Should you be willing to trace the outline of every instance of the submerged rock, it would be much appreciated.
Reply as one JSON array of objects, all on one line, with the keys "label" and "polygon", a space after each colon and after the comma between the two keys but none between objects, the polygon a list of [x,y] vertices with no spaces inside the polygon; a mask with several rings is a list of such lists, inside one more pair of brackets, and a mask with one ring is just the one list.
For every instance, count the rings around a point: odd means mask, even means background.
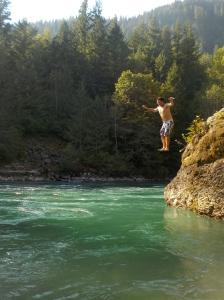
[{"label": "submerged rock", "polygon": [[195,211],[201,215],[224,220],[224,113],[220,111],[221,112],[215,114],[207,120],[205,133],[202,137],[195,136],[190,144],[188,144],[182,156],[182,165],[176,177],[165,187],[164,192],[165,200],[168,206],[172,206],[178,208],[183,208]]}]

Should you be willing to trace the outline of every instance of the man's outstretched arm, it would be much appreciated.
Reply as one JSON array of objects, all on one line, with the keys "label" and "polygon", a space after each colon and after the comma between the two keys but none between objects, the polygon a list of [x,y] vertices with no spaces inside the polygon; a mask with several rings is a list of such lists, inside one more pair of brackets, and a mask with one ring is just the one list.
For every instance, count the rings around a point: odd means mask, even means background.
[{"label": "man's outstretched arm", "polygon": [[142,108],[143,108],[152,112],[158,112],[158,108],[154,108],[156,109],[152,108],[148,108],[147,106],[143,105],[142,104]]}]

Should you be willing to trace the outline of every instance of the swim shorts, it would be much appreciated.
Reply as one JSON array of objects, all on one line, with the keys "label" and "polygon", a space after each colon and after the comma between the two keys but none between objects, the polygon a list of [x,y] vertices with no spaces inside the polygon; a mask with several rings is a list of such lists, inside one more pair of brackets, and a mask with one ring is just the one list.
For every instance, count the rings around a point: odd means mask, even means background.
[{"label": "swim shorts", "polygon": [[166,121],[164,121],[162,126],[160,130],[160,135],[163,136],[170,136],[172,132],[173,126],[174,128],[174,123],[172,119]]}]

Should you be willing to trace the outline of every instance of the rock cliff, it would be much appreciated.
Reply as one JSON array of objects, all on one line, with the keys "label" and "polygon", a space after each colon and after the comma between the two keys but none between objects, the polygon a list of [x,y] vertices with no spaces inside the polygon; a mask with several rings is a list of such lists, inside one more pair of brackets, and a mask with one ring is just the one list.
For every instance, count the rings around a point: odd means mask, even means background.
[{"label": "rock cliff", "polygon": [[182,165],[176,177],[165,187],[164,192],[165,200],[168,206],[172,206],[178,208],[183,208],[194,211],[201,215],[207,216],[211,218],[224,220],[224,114],[223,109],[221,111],[215,114],[207,120],[204,124],[205,129],[202,136],[197,134],[193,137],[192,142],[187,145],[182,157]]}]

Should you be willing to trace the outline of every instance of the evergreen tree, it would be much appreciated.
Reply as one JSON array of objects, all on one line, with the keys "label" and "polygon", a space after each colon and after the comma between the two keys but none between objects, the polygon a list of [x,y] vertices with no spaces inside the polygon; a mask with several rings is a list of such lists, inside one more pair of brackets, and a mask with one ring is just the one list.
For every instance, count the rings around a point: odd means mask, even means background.
[{"label": "evergreen tree", "polygon": [[66,116],[69,116],[74,99],[74,90],[78,85],[81,79],[82,74],[81,69],[82,69],[81,62],[80,58],[81,56],[77,49],[77,44],[72,32],[65,20],[61,25],[59,33],[53,40],[51,46],[52,59],[51,60],[51,71],[49,77],[49,82],[51,89],[50,95],[52,100],[51,102],[53,106],[52,109],[54,112],[53,116],[63,118]]},{"label": "evergreen tree", "polygon": [[142,22],[133,32],[133,33],[129,41],[128,45],[131,52],[130,55],[130,69],[134,72],[138,73],[141,72],[146,73],[148,72],[147,61],[147,55],[146,46],[148,42],[147,40],[148,38],[148,30],[144,22]]},{"label": "evergreen tree", "polygon": [[158,56],[155,61],[155,69],[156,77],[160,82],[164,82],[167,76],[169,70],[172,65],[173,61],[172,42],[171,34],[170,30],[168,26],[165,26],[162,31],[162,41],[163,49]]},{"label": "evergreen tree", "polygon": [[148,45],[146,46],[147,58],[148,70],[149,74],[151,71],[155,77],[155,61],[157,57],[158,57],[162,50],[162,35],[160,27],[159,29],[159,24],[154,16],[149,27],[148,40]]},{"label": "evergreen tree", "polygon": [[5,21],[10,20],[10,13],[8,10],[9,1],[0,1],[0,88],[1,92],[0,99],[0,158],[0,164],[8,162],[14,159],[19,153],[20,149],[20,142],[21,134],[18,127],[13,100],[15,96],[13,92],[13,86],[14,72],[10,58],[11,44],[11,26]]},{"label": "evergreen tree", "polygon": [[181,41],[183,37],[182,28],[181,24],[180,23],[178,19],[175,25],[174,32],[172,40],[172,47],[174,60],[175,60],[178,66],[180,66],[182,62]]},{"label": "evergreen tree", "polygon": [[182,70],[183,75],[182,78],[182,82],[186,88],[186,98],[190,100],[194,98],[195,92],[199,90],[201,86],[201,78],[202,74],[199,60],[200,58],[199,47],[197,43],[197,38],[189,21],[186,21],[186,23],[183,30],[183,36],[180,45],[181,47],[182,59],[180,63]]},{"label": "evergreen tree", "polygon": [[94,96],[98,94],[105,94],[109,92],[111,84],[110,81],[110,75],[108,65],[108,47],[109,49],[108,43],[106,21],[102,16],[102,6],[100,1],[96,1],[95,7],[94,7],[91,18],[92,18],[90,36],[90,41],[88,45],[88,52],[89,68],[88,81],[88,86],[91,91],[92,95]]},{"label": "evergreen tree", "polygon": [[80,8],[79,12],[79,16],[78,16],[75,28],[76,33],[77,31],[78,41],[78,46],[81,52],[86,52],[86,50],[88,42],[88,35],[91,27],[90,24],[90,13],[88,13],[88,0],[84,0]]},{"label": "evergreen tree", "polygon": [[[186,101],[184,96],[185,94],[185,88],[183,84],[182,85],[180,67],[178,66],[176,62],[174,62],[169,71],[167,77],[164,87],[164,92],[165,98],[169,97],[171,95],[176,99],[175,102],[172,112],[173,117],[175,121],[175,128],[177,136],[181,136],[183,131],[186,126],[188,126],[188,122],[185,117],[185,114],[189,108],[189,102]],[[184,118],[180,118],[180,114],[182,117],[184,111]]]},{"label": "evergreen tree", "polygon": [[88,122],[89,116],[91,112],[92,106],[92,100],[88,94],[86,90],[85,81],[83,78],[74,94],[74,101],[73,106],[71,109],[68,130],[66,134],[68,140],[71,141],[77,154],[81,156],[83,151],[84,151],[85,146],[85,142],[87,134]]},{"label": "evergreen tree", "polygon": [[34,47],[35,43],[35,38],[37,34],[37,30],[30,25],[26,20],[22,20],[24,21],[19,21],[13,28],[12,45],[12,49],[13,59],[16,64],[17,59],[18,60],[24,59],[23,60],[25,64],[29,64],[30,60],[32,57],[32,51]]},{"label": "evergreen tree", "polygon": [[37,104],[40,96],[37,75],[37,73],[33,66],[33,58],[34,50],[36,42],[36,34],[37,32],[25,19],[14,26],[12,34],[12,44],[10,56],[11,66],[14,70],[12,79],[11,80],[11,87],[9,88],[13,94],[12,98],[14,102],[14,112],[17,117],[18,121],[24,132],[28,131],[37,130],[33,127],[39,126],[38,121],[35,117],[38,113],[38,108]]},{"label": "evergreen tree", "polygon": [[52,33],[49,28],[45,30],[43,35],[37,34],[36,39],[35,46],[33,50],[33,59],[34,67],[37,71],[39,78],[39,79],[42,83],[41,84],[46,86],[47,84],[47,79],[50,73],[52,58],[51,47],[52,37]]},{"label": "evergreen tree", "polygon": [[92,167],[98,168],[102,168],[107,162],[108,153],[111,148],[111,144],[109,139],[108,130],[108,116],[107,111],[105,108],[104,101],[98,95],[92,103],[91,107],[89,111],[88,117],[86,120],[87,124],[86,129],[86,135],[84,143],[85,149],[83,153],[82,160],[88,165]]},{"label": "evergreen tree", "polygon": [[11,17],[11,12],[9,10],[9,5],[12,3],[8,0],[0,0],[0,30],[2,30],[6,28],[8,24],[7,22],[6,24],[6,22],[11,20],[10,15]]},{"label": "evergreen tree", "polygon": [[135,54],[139,48],[142,50],[144,49],[147,43],[147,40],[148,30],[145,23],[143,22],[136,28],[135,28],[131,37],[129,40],[129,47],[132,52],[132,54]]},{"label": "evergreen tree", "polygon": [[115,88],[115,84],[120,76],[123,70],[127,69],[128,63],[128,58],[129,50],[126,42],[124,41],[123,34],[117,22],[117,17],[112,20],[111,28],[109,29],[108,38],[108,54],[107,52],[108,58],[107,56],[109,70],[111,79],[111,87],[109,92],[112,94],[114,92]]}]

